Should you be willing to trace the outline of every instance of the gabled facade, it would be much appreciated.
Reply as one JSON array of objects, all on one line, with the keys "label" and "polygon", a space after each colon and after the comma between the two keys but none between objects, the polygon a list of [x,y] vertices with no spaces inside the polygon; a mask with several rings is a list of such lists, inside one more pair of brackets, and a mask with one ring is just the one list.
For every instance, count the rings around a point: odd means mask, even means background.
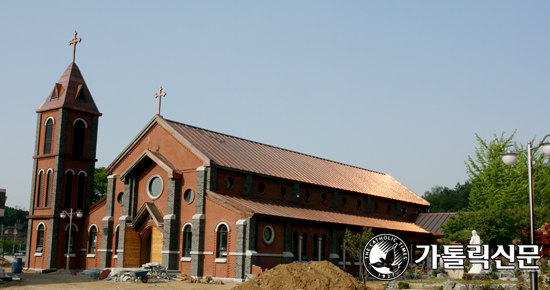
[{"label": "gabled facade", "polygon": [[[51,116],[62,116],[60,110],[67,111],[66,121],[60,120],[61,124],[75,123],[70,116],[97,123],[98,112],[94,114],[69,106],[47,105],[48,99],[40,110],[35,165],[30,232],[34,232],[28,245],[29,269],[65,268],[64,254],[68,249],[75,249],[70,257],[70,268],[109,267],[138,267],[147,262],[159,262],[171,270],[177,270],[199,278],[209,275],[219,278],[243,280],[252,274],[282,263],[328,260],[355,274],[359,272],[359,262],[350,259],[342,250],[344,231],[360,232],[363,227],[372,227],[376,233],[390,233],[398,235],[410,245],[430,243],[433,235],[413,222],[418,213],[426,212],[430,204],[387,174],[355,167],[183,124],[155,115],[129,144],[107,168],[108,184],[106,197],[93,205],[89,204],[90,183],[82,195],[67,195],[75,192],[76,184],[68,191],[62,187],[68,180],[56,176],[49,203],[44,203],[44,191],[37,190],[41,169],[52,167],[52,173],[83,170],[77,163],[88,169],[87,176],[93,176],[93,165],[90,151],[83,150],[87,157],[76,157],[68,153],[69,144],[53,153],[41,154],[45,141],[43,124]],[[75,238],[70,242],[64,237],[67,221],[59,219],[58,214],[62,209],[77,208],[81,205],[85,216],[76,220]],[[63,124],[52,133],[53,146],[73,139]],[[89,138],[83,148],[93,148],[95,162],[95,139]],[[62,93],[64,86],[60,79],[60,89],[53,89]],[[70,202],[65,203],[65,196],[71,196]]]}]

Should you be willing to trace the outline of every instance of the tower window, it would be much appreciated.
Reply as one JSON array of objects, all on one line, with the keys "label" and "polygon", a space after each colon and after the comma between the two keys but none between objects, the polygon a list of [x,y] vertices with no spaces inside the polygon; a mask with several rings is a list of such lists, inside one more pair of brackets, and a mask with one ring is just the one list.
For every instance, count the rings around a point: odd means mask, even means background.
[{"label": "tower window", "polygon": [[78,178],[78,191],[77,204],[77,208],[83,208],[83,203],[86,192],[86,175],[84,172],[80,172]]},{"label": "tower window", "polygon": [[46,207],[50,206],[49,205],[49,200],[51,191],[52,175],[52,170],[50,170],[47,172],[46,189],[46,193],[44,205]]},{"label": "tower window", "polygon": [[86,125],[84,121],[82,120],[76,120],[74,124],[73,145],[73,155],[78,156],[84,156],[84,147],[85,131]]},{"label": "tower window", "polygon": [[75,252],[75,241],[76,233],[77,229],[75,225],[71,225],[70,236],[69,235],[69,227],[66,228],[66,244],[64,248],[65,249],[69,248],[68,249],[69,254],[74,254]]},{"label": "tower window", "polygon": [[73,180],[73,175],[74,175],[72,171],[68,171],[66,175],[65,195],[65,197],[64,206],[68,208],[69,207],[71,206],[71,200]]},{"label": "tower window", "polygon": [[52,141],[53,129],[53,118],[48,118],[45,125],[45,133],[44,150],[44,154],[50,154],[51,152]]},{"label": "tower window", "polygon": [[41,203],[43,188],[43,180],[44,172],[41,170],[39,174],[37,191],[36,196],[36,207],[41,207]]},{"label": "tower window", "polygon": [[38,226],[37,233],[37,238],[36,253],[42,253],[43,251],[44,233],[45,229],[43,224],[41,224]]}]

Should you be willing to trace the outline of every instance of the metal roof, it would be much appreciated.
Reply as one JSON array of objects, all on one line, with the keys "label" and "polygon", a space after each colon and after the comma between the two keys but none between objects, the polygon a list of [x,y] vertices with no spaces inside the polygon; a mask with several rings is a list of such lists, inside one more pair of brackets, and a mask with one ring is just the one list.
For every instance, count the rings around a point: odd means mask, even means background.
[{"label": "metal roof", "polygon": [[316,185],[347,191],[361,193],[384,198],[428,206],[431,204],[403,185],[388,174],[372,171],[276,147],[223,134],[199,128],[169,120],[163,119],[180,135],[215,164],[224,167]]},{"label": "metal roof", "polygon": [[419,214],[415,222],[419,226],[425,229],[431,233],[435,236],[439,236],[440,237],[444,236],[443,233],[443,229],[440,227],[448,221],[451,216],[458,217],[458,214],[454,212],[450,213],[427,213]]},{"label": "metal roof", "polygon": [[86,112],[96,115],[101,115],[96,105],[80,71],[77,65],[73,61],[67,68],[46,99],[41,106],[36,112],[41,112],[56,109],[63,107]]},{"label": "metal roof", "polygon": [[302,220],[322,222],[374,228],[428,234],[430,233],[414,223],[376,218],[355,214],[340,212],[333,210],[324,210],[309,208],[304,208],[297,205],[277,203],[274,202],[253,200],[234,196],[218,194],[208,191],[207,196],[219,202],[228,204],[244,213],[255,215],[264,215],[287,218]]}]

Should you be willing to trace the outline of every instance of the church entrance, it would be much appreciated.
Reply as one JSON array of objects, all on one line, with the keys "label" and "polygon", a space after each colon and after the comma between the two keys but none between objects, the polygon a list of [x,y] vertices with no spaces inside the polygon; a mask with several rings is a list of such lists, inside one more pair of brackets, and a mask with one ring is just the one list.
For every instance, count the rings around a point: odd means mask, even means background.
[{"label": "church entrance", "polygon": [[155,224],[144,229],[141,233],[130,227],[126,227],[125,233],[124,256],[123,267],[139,267],[146,263],[153,262],[162,263],[162,253],[163,241],[162,230]]},{"label": "church entrance", "polygon": [[153,226],[145,230],[141,238],[141,256],[140,260],[141,264],[152,262],[162,263],[162,253],[163,241],[162,232],[159,227]]}]

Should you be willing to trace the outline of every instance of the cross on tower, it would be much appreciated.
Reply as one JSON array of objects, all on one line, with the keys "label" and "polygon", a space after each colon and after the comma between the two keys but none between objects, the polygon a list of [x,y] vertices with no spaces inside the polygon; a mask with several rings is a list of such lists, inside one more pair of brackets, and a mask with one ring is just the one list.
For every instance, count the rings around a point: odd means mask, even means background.
[{"label": "cross on tower", "polygon": [[70,41],[67,43],[70,45],[74,45],[73,50],[73,54],[72,61],[74,64],[75,60],[76,48],[77,43],[81,42],[82,39],[80,38],[76,39],[77,34],[76,29],[74,33],[74,38]]},{"label": "cross on tower", "polygon": [[159,87],[159,93],[154,95],[155,98],[159,97],[158,98],[158,115],[160,115],[161,103],[161,97],[167,96],[166,95],[166,93],[161,91],[164,89],[161,87]]}]

